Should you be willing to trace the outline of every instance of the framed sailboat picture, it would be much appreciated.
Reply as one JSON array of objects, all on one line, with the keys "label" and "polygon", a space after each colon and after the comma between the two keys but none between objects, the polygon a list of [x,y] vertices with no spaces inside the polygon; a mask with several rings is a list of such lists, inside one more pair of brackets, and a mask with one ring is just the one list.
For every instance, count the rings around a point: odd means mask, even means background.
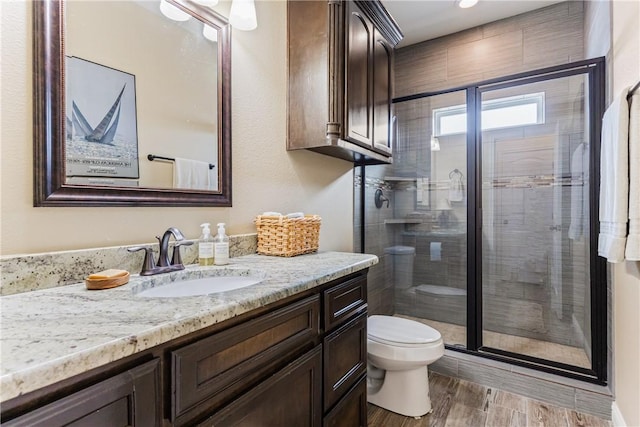
[{"label": "framed sailboat picture", "polygon": [[136,186],[139,176],[137,126],[134,75],[76,57],[66,57],[66,175],[69,183],[92,184],[124,186]]}]

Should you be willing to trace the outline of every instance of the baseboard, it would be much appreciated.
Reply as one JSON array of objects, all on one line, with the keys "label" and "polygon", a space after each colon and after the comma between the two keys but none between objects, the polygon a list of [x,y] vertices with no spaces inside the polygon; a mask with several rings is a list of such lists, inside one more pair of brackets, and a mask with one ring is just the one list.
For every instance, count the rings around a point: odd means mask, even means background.
[{"label": "baseboard", "polygon": [[618,406],[615,401],[613,402],[612,403],[612,422],[613,426],[618,427],[627,427],[627,425],[621,412]]}]

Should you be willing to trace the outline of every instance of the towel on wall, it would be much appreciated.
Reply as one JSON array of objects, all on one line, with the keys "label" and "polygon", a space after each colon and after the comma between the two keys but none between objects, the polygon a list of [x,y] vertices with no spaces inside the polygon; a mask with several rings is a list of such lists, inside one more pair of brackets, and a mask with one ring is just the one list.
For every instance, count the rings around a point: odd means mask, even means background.
[{"label": "towel on wall", "polygon": [[463,177],[461,173],[456,169],[449,174],[450,179],[449,190],[449,194],[448,201],[453,202],[463,201],[464,196],[463,193],[463,183],[462,181]]},{"label": "towel on wall", "polygon": [[442,243],[440,242],[430,242],[430,261],[441,261],[442,259]]},{"label": "towel on wall", "polygon": [[209,163],[205,162],[181,158],[175,158],[174,168],[173,183],[174,188],[202,190],[208,190],[212,189],[210,175]]},{"label": "towel on wall", "polygon": [[582,143],[577,147],[572,155],[570,164],[571,182],[571,200],[570,205],[571,219],[568,233],[568,237],[573,240],[579,239],[584,234],[583,225],[584,199],[583,200],[584,170],[588,167],[588,163],[584,162],[585,158],[584,154],[586,145]]},{"label": "towel on wall", "polygon": [[629,233],[627,239],[625,254],[626,259],[636,261],[640,260],[640,88],[636,90],[629,100],[630,104],[629,108],[630,112],[629,125],[629,137],[628,139],[629,149]]},{"label": "towel on wall", "polygon": [[603,117],[602,127],[600,177],[600,191],[599,210],[600,230],[598,238],[598,254],[606,258],[613,263],[624,261],[627,230],[627,226],[629,202],[629,176],[628,169],[629,151],[628,153],[629,108],[626,96],[628,92],[628,87],[610,104]]}]

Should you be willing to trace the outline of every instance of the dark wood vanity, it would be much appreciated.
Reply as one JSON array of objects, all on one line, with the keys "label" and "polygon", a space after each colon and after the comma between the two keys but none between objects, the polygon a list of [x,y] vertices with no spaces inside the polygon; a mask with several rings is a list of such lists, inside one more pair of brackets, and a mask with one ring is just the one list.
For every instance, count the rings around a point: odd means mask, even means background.
[{"label": "dark wood vanity", "polygon": [[288,133],[287,146],[289,150],[308,149],[361,164],[391,163],[393,139],[395,134],[395,121],[392,110],[393,50],[403,36],[398,26],[379,1],[294,1],[288,1]]},{"label": "dark wood vanity", "polygon": [[252,425],[281,426],[367,426],[366,389],[366,269],[330,282],[96,369],[2,403],[2,423],[7,426],[64,425],[154,426],[171,425],[235,426]]}]

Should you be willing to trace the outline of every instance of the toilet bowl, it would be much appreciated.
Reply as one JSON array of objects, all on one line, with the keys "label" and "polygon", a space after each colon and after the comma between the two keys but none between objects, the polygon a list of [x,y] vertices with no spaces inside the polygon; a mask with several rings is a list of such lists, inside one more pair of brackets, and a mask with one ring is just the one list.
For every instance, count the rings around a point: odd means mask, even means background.
[{"label": "toilet bowl", "polygon": [[374,315],[368,318],[367,329],[367,348],[368,360],[367,383],[367,399],[369,403],[402,415],[418,417],[429,413],[432,409],[429,394],[428,374],[427,365],[439,359],[444,353],[443,339],[438,331],[424,324],[407,319],[397,317]]}]

